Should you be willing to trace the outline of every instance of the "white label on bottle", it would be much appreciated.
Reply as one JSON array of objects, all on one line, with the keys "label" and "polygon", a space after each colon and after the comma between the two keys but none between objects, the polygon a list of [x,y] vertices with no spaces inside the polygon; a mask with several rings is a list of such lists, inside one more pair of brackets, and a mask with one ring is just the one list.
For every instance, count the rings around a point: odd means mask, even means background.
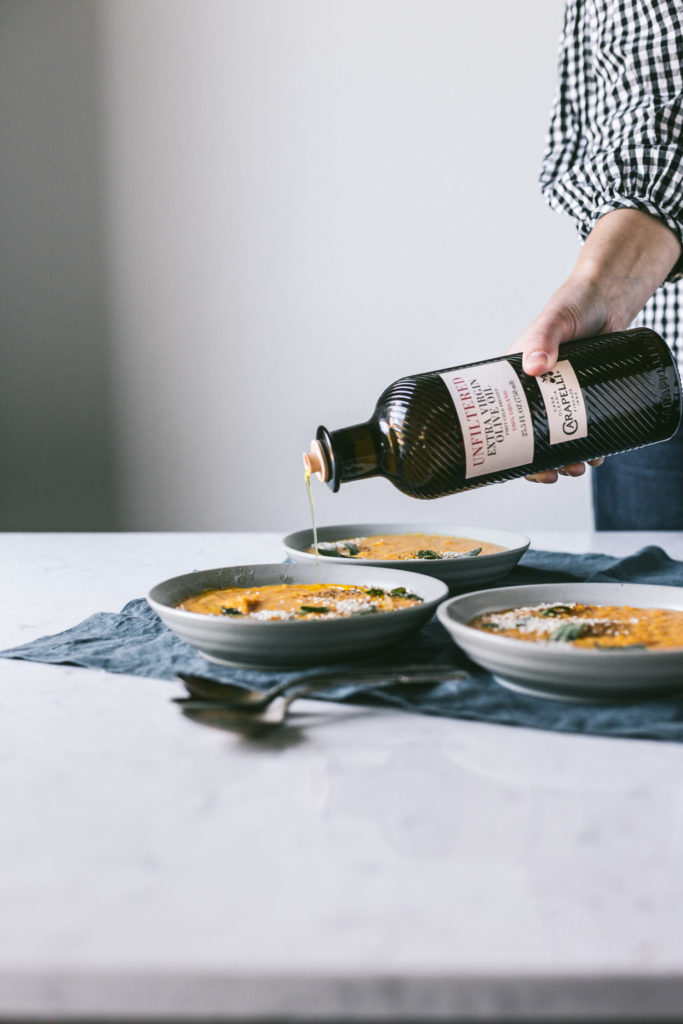
[{"label": "white label on bottle", "polygon": [[553,369],[538,377],[537,381],[544,402],[549,424],[549,438],[551,445],[585,437],[588,433],[587,413],[581,389],[575,371],[568,360],[560,360]]},{"label": "white label on bottle", "polygon": [[461,427],[466,457],[466,479],[529,464],[534,458],[534,440],[532,420],[526,396],[518,375],[512,365],[506,359],[474,366],[455,369],[440,375],[449,389]]}]

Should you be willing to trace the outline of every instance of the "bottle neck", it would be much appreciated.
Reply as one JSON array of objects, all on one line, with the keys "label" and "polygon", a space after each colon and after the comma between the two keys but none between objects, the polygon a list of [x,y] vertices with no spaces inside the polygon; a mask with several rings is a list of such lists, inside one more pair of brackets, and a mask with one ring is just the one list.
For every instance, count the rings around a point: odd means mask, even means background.
[{"label": "bottle neck", "polygon": [[354,480],[366,479],[380,474],[380,438],[371,421],[330,432],[324,427],[319,427],[316,436],[322,447],[327,466],[326,482],[333,491],[338,491],[341,484]]}]

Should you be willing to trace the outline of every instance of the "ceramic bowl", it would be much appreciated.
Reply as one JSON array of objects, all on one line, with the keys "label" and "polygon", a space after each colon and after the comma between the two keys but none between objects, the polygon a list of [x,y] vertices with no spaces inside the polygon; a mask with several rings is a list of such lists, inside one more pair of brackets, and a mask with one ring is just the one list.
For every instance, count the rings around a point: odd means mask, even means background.
[{"label": "ceramic bowl", "polygon": [[683,688],[683,647],[671,649],[598,650],[577,648],[569,644],[536,643],[500,636],[470,627],[468,623],[477,615],[517,607],[549,603],[583,603],[683,610],[683,590],[675,587],[621,583],[559,583],[500,588],[460,595],[445,602],[438,609],[438,618],[457,645],[477,664],[491,672],[499,683],[512,689],[540,696],[576,701],[619,700],[652,696]]},{"label": "ceramic bowl", "polygon": [[[411,571],[436,577],[447,583],[451,592],[488,584],[502,578],[512,570],[529,546],[529,539],[523,535],[509,531],[480,527],[462,526],[457,524],[403,523],[358,523],[319,527],[318,542],[343,540],[361,536],[404,533],[427,533],[468,538],[502,546],[506,550],[496,553],[459,558],[441,559],[375,560],[371,559],[358,560],[356,564]],[[286,535],[282,541],[288,556],[295,562],[315,563],[315,555],[306,550],[313,545],[313,530],[306,529]],[[324,556],[319,560],[327,564],[348,564],[350,559]]]},{"label": "ceramic bowl", "polygon": [[[147,596],[148,603],[172,631],[202,652],[208,659],[229,664],[273,669],[349,660],[395,646],[430,619],[438,604],[448,596],[448,586],[430,576],[366,565],[321,564],[319,579],[315,565],[277,563],[226,567],[194,572],[166,580],[154,586]],[[313,583],[317,582],[381,587],[388,590],[403,586],[423,599],[420,605],[377,614],[320,621],[264,621],[209,615],[181,610],[174,606],[187,598],[209,589],[287,583]]]}]

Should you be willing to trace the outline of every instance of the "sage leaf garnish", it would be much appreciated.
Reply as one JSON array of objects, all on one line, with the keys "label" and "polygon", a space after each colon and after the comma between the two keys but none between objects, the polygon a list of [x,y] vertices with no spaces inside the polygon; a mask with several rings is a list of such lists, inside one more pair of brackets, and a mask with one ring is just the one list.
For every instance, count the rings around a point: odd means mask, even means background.
[{"label": "sage leaf garnish", "polygon": [[341,550],[333,546],[332,547],[318,548],[319,555],[331,557],[346,558],[350,558],[352,556]]},{"label": "sage leaf garnish", "polygon": [[443,556],[431,549],[419,549],[417,552],[415,557],[419,559],[441,559]]},{"label": "sage leaf garnish", "polygon": [[543,617],[554,617],[571,613],[572,609],[566,605],[558,604],[542,609],[539,614]]},{"label": "sage leaf garnish", "polygon": [[403,598],[416,601],[421,603],[423,602],[423,598],[416,594],[408,591],[405,587],[398,587],[389,591],[389,596]]},{"label": "sage leaf garnish", "polygon": [[366,592],[368,596],[373,597],[380,597],[385,596],[385,591],[380,588],[368,588]]},{"label": "sage leaf garnish", "polygon": [[558,627],[550,636],[550,640],[556,642],[571,642],[579,638],[584,632],[584,623],[567,622]]},{"label": "sage leaf garnish", "polygon": [[221,614],[231,616],[239,616],[243,613],[237,609],[232,607],[222,606],[221,609]]},{"label": "sage leaf garnish", "polygon": [[327,543],[323,545],[318,544],[318,554],[323,556],[345,558],[353,557],[359,553],[359,549],[357,545],[351,542],[339,542],[336,544]]},{"label": "sage leaf garnish", "polygon": [[304,614],[309,613],[313,613],[320,614],[329,613],[329,608],[325,606],[315,606],[302,605],[300,608],[300,613]]}]

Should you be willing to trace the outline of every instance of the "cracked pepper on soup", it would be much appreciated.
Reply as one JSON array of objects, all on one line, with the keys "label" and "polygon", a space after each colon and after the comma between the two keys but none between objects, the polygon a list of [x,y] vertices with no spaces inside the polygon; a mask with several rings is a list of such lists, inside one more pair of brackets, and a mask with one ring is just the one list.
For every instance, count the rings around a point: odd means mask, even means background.
[{"label": "cracked pepper on soup", "polygon": [[[450,559],[496,553],[507,550],[502,546],[470,538],[424,533],[407,533],[403,534],[382,534],[342,539],[335,541],[322,541],[318,543],[318,555],[325,556],[378,560],[437,559]],[[311,554],[315,554],[315,544],[306,549]]]},{"label": "cracked pepper on soup", "polygon": [[198,613],[267,621],[306,620],[328,620],[393,611],[421,604],[424,599],[402,587],[386,589],[380,587],[334,584],[284,584],[207,590],[176,605],[179,609]]},{"label": "cracked pepper on soup", "polygon": [[475,617],[468,623],[472,627],[495,635],[527,641],[570,644],[577,648],[611,649],[643,649],[676,647],[683,646],[683,611],[665,609],[637,608],[626,606],[607,606],[568,602],[555,604],[541,604],[531,607],[521,607],[486,613]]}]

